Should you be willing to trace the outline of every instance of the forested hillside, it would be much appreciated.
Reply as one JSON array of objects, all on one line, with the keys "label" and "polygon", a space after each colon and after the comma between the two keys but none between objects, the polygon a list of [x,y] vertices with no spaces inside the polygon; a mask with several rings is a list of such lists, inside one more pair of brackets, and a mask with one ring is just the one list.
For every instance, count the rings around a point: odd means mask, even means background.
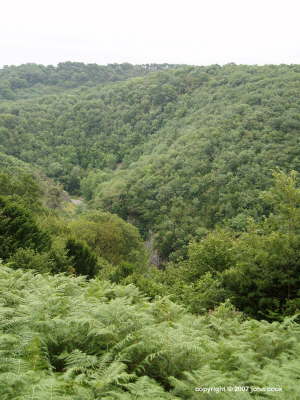
[{"label": "forested hillside", "polygon": [[[287,171],[300,168],[299,148],[299,66],[230,66],[185,67],[154,73],[122,82],[81,89],[61,94],[11,102],[2,102],[0,106],[0,150],[29,163],[40,166],[47,175],[63,183],[66,190],[72,193],[83,194],[87,200],[92,200],[94,206],[108,210],[135,224],[146,239],[152,231],[162,260],[186,255],[186,244],[194,238],[202,236],[207,230],[224,221],[233,228],[243,229],[247,216],[260,217],[267,212],[258,197],[259,191],[269,186],[273,168],[280,167]],[[129,71],[136,71],[132,65]],[[62,66],[56,69],[58,74]]]},{"label": "forested hillside", "polygon": [[176,67],[176,65],[164,64],[155,64],[133,65],[128,63],[120,64],[111,64],[106,66],[102,66],[95,64],[87,64],[76,62],[67,62],[63,63],[59,63],[57,67],[40,65],[31,63],[18,66],[6,66],[0,70],[0,100],[14,100],[20,98],[27,98],[50,93],[61,92],[64,90],[84,86],[92,86],[112,82],[125,80],[137,76],[143,76],[150,72]]},{"label": "forested hillside", "polygon": [[[299,399],[300,221],[300,67],[296,65],[247,66],[230,64],[223,66],[134,65],[127,64],[102,66],[63,62],[56,67],[31,64],[0,69],[0,398],[6,400],[114,400],[273,399]],[[236,393],[229,390],[244,387]]]}]

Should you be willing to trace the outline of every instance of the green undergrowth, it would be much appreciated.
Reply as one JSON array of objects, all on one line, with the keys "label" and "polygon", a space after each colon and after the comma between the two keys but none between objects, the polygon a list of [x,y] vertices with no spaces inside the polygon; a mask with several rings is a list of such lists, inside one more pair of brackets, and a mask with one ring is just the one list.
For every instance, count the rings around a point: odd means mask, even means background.
[{"label": "green undergrowth", "polygon": [[[151,302],[133,285],[123,286],[96,279],[87,282],[84,277],[75,277],[43,275],[28,271],[11,269],[1,264],[0,275],[0,397],[4,400],[59,400],[85,400],[142,399],[146,400],[181,399],[191,400],[206,399],[299,399],[300,355],[300,329],[294,318],[285,319],[282,323],[247,319],[227,301],[213,311],[202,316],[192,315],[165,297],[158,297]],[[199,393],[194,388],[205,387],[224,387],[229,386],[282,387],[282,393],[271,392],[260,394],[219,392]]]}]

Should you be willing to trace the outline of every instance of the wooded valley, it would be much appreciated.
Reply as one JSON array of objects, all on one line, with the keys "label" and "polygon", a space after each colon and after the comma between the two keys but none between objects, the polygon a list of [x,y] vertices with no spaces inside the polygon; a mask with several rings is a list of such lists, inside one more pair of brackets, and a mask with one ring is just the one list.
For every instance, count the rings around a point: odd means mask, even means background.
[{"label": "wooded valley", "polygon": [[[111,64],[106,66],[67,62],[54,67],[31,64],[4,67],[0,73],[0,398],[4,400],[54,400],[275,399],[300,399],[300,322],[300,65],[276,65],[254,66],[229,64],[202,67],[170,64]],[[196,388],[245,387],[249,389],[237,393],[196,391]],[[254,387],[281,388],[281,392],[253,392]]]}]

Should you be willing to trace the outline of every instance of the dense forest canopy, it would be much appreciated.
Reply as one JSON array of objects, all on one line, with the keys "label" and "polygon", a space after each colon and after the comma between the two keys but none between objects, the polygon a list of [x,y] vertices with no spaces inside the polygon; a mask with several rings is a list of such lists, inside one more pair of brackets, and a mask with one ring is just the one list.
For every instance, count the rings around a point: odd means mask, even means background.
[{"label": "dense forest canopy", "polygon": [[[49,96],[45,95],[16,101],[2,102],[0,106],[0,151],[40,167],[49,176],[61,182],[67,191],[82,195],[95,206],[110,211],[135,224],[145,239],[153,232],[162,260],[185,256],[188,241],[225,220],[229,225],[242,229],[248,216],[260,217],[267,212],[258,198],[259,191],[269,187],[274,167],[299,171],[300,167],[298,130],[300,126],[299,107],[299,65],[244,66],[229,64],[224,66],[194,67],[148,66],[147,71],[160,71],[120,82],[109,83],[110,78],[106,78],[105,85],[99,85],[95,74],[92,88],[82,88]],[[108,74],[120,70],[129,79],[133,71],[140,71],[141,67],[114,65],[101,68]],[[57,67],[55,72],[75,70],[87,75],[90,65],[66,63]],[[20,66],[1,70],[5,75],[26,67]],[[50,79],[52,69],[44,68],[44,82]]]},{"label": "dense forest canopy", "polygon": [[[247,399],[295,399],[299,398],[300,222],[300,69],[299,65],[253,66],[231,64],[206,66],[113,64],[105,66],[66,62],[55,67],[32,64],[7,66],[0,70],[0,396],[5,400],[106,400]],[[247,387],[243,392],[198,392],[196,388]],[[267,391],[255,392],[255,388],[276,388],[281,392]]]},{"label": "dense forest canopy", "polygon": [[176,65],[166,64],[153,64],[133,65],[128,63],[118,64],[110,64],[106,66],[102,66],[95,64],[86,64],[78,62],[65,62],[59,64],[55,67],[51,65],[47,66],[30,63],[17,66],[5,66],[0,71],[0,99],[9,100],[14,100],[18,98],[26,98],[47,93],[53,93],[68,89],[84,86],[92,86],[112,82],[125,80],[137,76],[143,76],[150,72],[168,69],[176,67]]}]

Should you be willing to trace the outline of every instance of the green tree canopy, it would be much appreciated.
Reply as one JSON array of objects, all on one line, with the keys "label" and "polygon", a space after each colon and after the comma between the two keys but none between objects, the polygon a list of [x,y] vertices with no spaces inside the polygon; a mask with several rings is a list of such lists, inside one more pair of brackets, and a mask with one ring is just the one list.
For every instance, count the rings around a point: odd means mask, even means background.
[{"label": "green tree canopy", "polygon": [[0,197],[0,258],[4,260],[8,259],[18,248],[31,248],[40,251],[50,248],[50,239],[48,235],[39,229],[32,216],[28,210],[27,210],[21,205],[12,201],[8,198]]}]

